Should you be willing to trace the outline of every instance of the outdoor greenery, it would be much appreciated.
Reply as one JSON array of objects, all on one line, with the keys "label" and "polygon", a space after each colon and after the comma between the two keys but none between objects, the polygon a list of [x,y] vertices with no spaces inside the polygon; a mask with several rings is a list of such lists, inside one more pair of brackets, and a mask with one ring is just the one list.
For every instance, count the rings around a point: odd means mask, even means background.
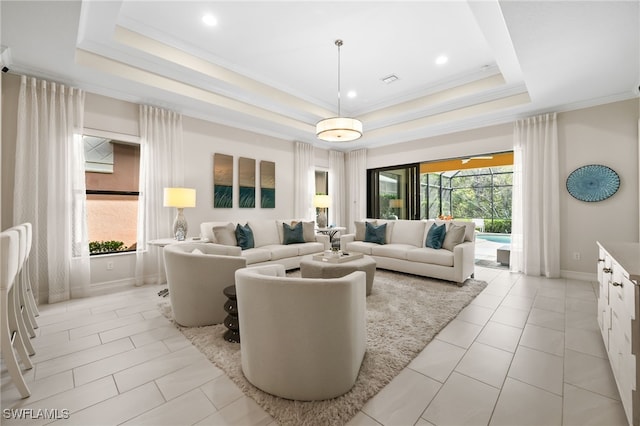
[{"label": "outdoor greenery", "polygon": [[485,221],[484,231],[490,233],[500,233],[511,234],[511,219],[495,219],[489,222]]},{"label": "outdoor greenery", "polygon": [[422,199],[422,207],[423,217],[433,218],[442,215],[450,215],[457,219],[474,218],[484,219],[485,226],[483,231],[495,233],[511,233],[512,187],[512,166],[502,166],[483,169],[472,169],[448,172],[425,174],[421,175]]},{"label": "outdoor greenery", "polygon": [[124,244],[124,242],[111,240],[112,241],[93,241],[89,242],[89,248],[90,254],[100,254],[124,251],[129,250]]}]

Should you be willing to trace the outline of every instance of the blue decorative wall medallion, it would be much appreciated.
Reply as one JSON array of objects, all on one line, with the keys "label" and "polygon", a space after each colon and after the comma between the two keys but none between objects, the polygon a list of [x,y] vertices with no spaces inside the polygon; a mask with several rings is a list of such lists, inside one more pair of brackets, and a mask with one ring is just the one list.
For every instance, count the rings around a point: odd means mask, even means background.
[{"label": "blue decorative wall medallion", "polygon": [[601,165],[585,165],[574,170],[568,177],[566,183],[568,192],[575,198],[581,201],[590,202],[596,202],[604,200],[615,194],[619,188],[620,184],[620,179],[618,174],[609,167]]}]

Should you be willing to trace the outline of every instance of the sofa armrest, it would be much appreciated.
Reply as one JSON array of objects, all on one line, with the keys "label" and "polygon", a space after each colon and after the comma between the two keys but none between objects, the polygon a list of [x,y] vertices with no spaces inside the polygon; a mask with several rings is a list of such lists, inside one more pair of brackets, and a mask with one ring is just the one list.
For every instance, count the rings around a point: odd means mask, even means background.
[{"label": "sofa armrest", "polygon": [[340,236],[340,248],[342,251],[346,251],[346,247],[349,242],[351,242],[355,241],[355,233],[351,234],[345,234]]},{"label": "sofa armrest", "polygon": [[455,246],[453,251],[454,255],[454,267],[456,270],[456,274],[457,282],[461,283],[463,281],[474,273],[475,257],[475,242],[471,242],[467,241]]},{"label": "sofa armrest", "polygon": [[324,250],[329,250],[331,246],[329,236],[324,234],[316,234],[316,242],[322,243],[324,247]]},{"label": "sofa armrest", "polygon": [[238,246],[224,245],[216,243],[208,243],[204,246],[204,250],[206,254],[211,254],[233,256],[242,256],[242,249]]}]

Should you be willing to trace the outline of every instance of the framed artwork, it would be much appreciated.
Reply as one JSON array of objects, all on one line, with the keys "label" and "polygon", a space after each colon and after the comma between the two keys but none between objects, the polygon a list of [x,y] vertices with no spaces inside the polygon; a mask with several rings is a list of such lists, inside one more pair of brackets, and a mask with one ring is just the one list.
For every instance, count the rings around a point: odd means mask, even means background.
[{"label": "framed artwork", "polygon": [[260,182],[261,204],[261,208],[275,208],[275,162],[267,161],[260,161]]},{"label": "framed artwork", "polygon": [[240,157],[238,164],[239,197],[239,208],[255,208],[256,196],[256,160],[248,158]]},{"label": "framed artwork", "polygon": [[602,201],[612,196],[618,191],[620,184],[620,179],[618,174],[612,169],[606,166],[592,164],[580,167],[571,172],[566,181],[566,186],[569,193],[575,198],[581,201],[590,202],[595,202]]},{"label": "framed artwork", "polygon": [[233,156],[215,153],[214,156],[213,172],[214,188],[214,208],[232,208],[233,204]]}]

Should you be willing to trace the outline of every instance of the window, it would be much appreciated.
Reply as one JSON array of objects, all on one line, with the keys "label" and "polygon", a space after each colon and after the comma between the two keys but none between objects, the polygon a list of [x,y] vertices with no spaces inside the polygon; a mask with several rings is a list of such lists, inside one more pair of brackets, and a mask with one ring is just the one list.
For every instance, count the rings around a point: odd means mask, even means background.
[{"label": "window", "polygon": [[131,251],[136,250],[139,185],[140,149],[139,144],[111,139],[107,137],[84,135],[83,140],[85,148],[85,169],[87,204],[87,221],[91,255]]},{"label": "window", "polygon": [[487,232],[500,233],[510,233],[513,165],[513,152],[505,152],[465,158],[460,158],[415,164],[374,169],[368,170],[368,217],[391,219],[426,219],[450,216],[459,220],[473,220],[482,221]]}]

